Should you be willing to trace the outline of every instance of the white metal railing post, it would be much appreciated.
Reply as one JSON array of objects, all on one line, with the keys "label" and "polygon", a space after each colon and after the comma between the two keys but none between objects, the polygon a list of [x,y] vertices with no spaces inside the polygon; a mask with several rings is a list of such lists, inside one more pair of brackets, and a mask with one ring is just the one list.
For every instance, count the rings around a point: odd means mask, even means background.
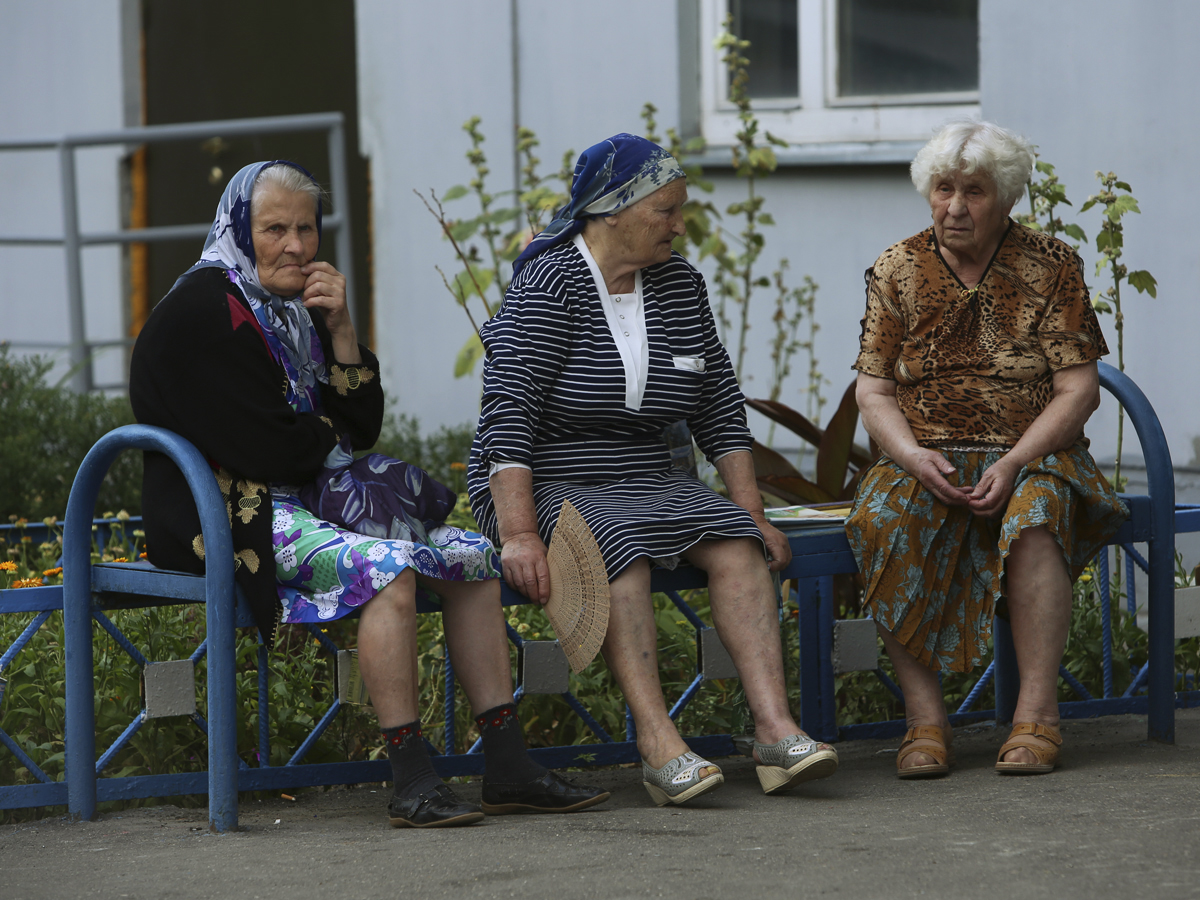
[{"label": "white metal railing post", "polygon": [[78,217],[77,192],[74,146],[65,139],[58,146],[59,154],[64,258],[68,306],[68,318],[70,335],[69,354],[72,370],[72,388],[81,394],[91,390],[93,382],[90,354],[86,339],[81,268],[81,246]]},{"label": "white metal railing post", "polygon": [[335,246],[338,266],[345,279],[346,297],[350,320],[357,328],[361,325],[356,318],[358,299],[355,291],[354,264],[352,253],[350,206],[350,194],[346,169],[344,130],[343,122],[340,117],[329,129],[327,139],[332,193],[336,201],[336,212],[341,226],[336,229]]}]

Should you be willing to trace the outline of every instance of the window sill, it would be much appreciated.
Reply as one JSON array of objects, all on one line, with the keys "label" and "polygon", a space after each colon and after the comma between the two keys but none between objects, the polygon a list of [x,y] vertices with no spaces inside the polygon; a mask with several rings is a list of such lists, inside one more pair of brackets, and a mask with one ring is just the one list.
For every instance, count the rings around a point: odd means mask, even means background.
[{"label": "window sill", "polygon": [[[926,141],[876,141],[796,144],[785,148],[774,148],[780,168],[814,166],[898,164],[908,165]],[[687,155],[684,160],[685,165],[697,165],[707,168],[732,168],[732,154],[729,146],[711,145],[703,153]]]}]

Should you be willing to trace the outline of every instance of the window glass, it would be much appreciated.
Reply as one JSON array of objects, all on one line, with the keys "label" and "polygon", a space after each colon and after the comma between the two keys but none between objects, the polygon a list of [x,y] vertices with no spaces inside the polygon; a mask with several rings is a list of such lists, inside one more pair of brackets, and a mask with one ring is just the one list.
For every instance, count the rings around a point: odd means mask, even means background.
[{"label": "window glass", "polygon": [[732,18],[732,32],[751,43],[746,56],[750,59],[748,93],[754,99],[797,97],[799,93],[797,22],[797,0],[729,0],[729,12]]},{"label": "window glass", "polygon": [[840,96],[885,95],[973,91],[978,89],[978,0],[837,0],[838,92]]}]

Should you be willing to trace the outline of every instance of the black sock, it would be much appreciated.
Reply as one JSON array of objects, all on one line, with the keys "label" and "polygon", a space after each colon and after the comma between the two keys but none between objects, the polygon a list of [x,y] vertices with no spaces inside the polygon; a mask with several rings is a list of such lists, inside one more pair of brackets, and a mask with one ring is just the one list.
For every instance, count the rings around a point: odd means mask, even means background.
[{"label": "black sock", "polygon": [[502,783],[525,783],[539,778],[548,771],[532,759],[526,750],[523,732],[516,710],[515,702],[495,707],[476,716],[475,721],[480,730],[485,758],[485,777],[490,781]]},{"label": "black sock", "polygon": [[420,720],[380,731],[386,742],[388,757],[392,767],[394,784],[394,795],[403,798],[411,798],[425,792],[442,783],[432,766],[420,727]]}]

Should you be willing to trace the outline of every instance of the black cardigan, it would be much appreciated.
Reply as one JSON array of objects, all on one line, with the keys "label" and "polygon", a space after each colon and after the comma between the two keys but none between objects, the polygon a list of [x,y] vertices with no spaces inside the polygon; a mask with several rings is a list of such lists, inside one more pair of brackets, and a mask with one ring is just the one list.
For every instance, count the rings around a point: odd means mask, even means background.
[{"label": "black cardigan", "polygon": [[[130,400],[139,423],[167,428],[192,442],[212,465],[227,506],[233,537],[237,583],[244,589],[265,643],[270,647],[282,607],[276,591],[269,483],[304,484],[317,476],[327,455],[345,434],[356,451],[369,448],[378,438],[385,406],[376,356],[360,344],[361,365],[335,363],[330,335],[320,314],[312,316],[331,376],[331,385],[319,384],[321,411],[298,415],[285,399],[285,369],[272,358],[257,322],[239,288],[229,281],[223,269],[205,268],[187,277],[156,306],[137,339],[131,359]],[[183,475],[165,455],[144,453],[143,510],[147,555],[156,566],[200,574],[204,572],[204,550],[199,517]]]}]

